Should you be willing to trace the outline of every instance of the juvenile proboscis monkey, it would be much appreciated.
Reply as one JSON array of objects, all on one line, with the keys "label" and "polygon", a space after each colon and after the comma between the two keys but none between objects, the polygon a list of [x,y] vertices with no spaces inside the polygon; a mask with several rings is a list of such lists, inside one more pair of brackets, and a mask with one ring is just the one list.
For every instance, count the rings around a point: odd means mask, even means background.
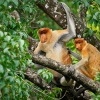
[{"label": "juvenile proboscis monkey", "polygon": [[[67,29],[61,30],[56,30],[52,31],[54,30],[47,28],[40,28],[38,32],[38,34],[40,41],[37,47],[34,52],[34,54],[38,54],[42,51],[46,53],[46,57],[49,58],[50,58],[56,61],[61,63],[62,64],[66,64],[64,65],[71,64],[72,62],[72,60],[70,54],[69,55],[67,48],[66,50],[66,46],[65,42],[66,42],[72,38],[75,37],[76,33],[75,30],[75,26],[72,16],[71,16],[69,8],[63,3],[62,2],[62,6],[63,6],[65,10],[67,15],[68,27]],[[59,78],[63,77],[62,78],[60,81],[60,83],[63,85],[67,85],[65,84],[66,82],[64,84],[65,79],[62,75],[57,72],[53,70],[49,69],[53,74],[55,78]]]},{"label": "juvenile proboscis monkey", "polygon": [[97,49],[97,48],[92,45],[86,42],[88,41],[84,40],[84,38],[78,38],[76,39],[75,40],[75,44],[76,48],[80,53],[82,58],[75,66],[76,70],[78,68],[83,74],[92,79],[94,79],[98,71],[99,73],[100,71],[100,53]]}]

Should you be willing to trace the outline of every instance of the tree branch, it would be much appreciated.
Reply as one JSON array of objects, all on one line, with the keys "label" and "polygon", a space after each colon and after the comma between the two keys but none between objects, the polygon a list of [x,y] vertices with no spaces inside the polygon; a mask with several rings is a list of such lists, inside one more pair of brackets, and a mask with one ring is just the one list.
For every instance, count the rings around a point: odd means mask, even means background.
[{"label": "tree branch", "polygon": [[96,92],[100,92],[100,83],[98,83],[88,78],[82,74],[75,70],[69,70],[71,69],[68,67],[72,67],[72,69],[74,69],[74,66],[69,65],[71,66],[69,66],[63,65],[53,60],[52,60],[40,55],[33,55],[32,61],[35,63],[37,63],[43,66],[45,66],[56,71],[60,73],[66,77],[66,76],[69,77],[69,76],[76,81],[81,84],[86,88],[95,93]]},{"label": "tree branch", "polygon": [[38,86],[42,89],[44,90],[45,89],[51,89],[51,86],[46,83],[39,75],[36,75],[38,74],[34,72],[30,69],[32,68],[28,68],[26,71],[25,76],[25,78],[33,83]]}]

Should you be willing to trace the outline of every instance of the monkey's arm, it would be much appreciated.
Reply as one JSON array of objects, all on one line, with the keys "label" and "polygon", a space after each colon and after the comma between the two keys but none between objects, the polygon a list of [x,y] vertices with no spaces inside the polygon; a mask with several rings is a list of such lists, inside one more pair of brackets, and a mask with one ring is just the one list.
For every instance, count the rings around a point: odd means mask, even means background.
[{"label": "monkey's arm", "polygon": [[82,67],[83,67],[88,63],[89,57],[89,53],[86,47],[82,52],[81,55],[82,55],[82,59],[77,63],[75,65],[75,69]]},{"label": "monkey's arm", "polygon": [[[34,55],[35,54],[45,55],[44,52],[41,51],[42,47],[41,48],[41,43],[39,42],[37,47],[34,51]],[[45,67],[36,63],[35,64],[35,69],[41,69]]]},{"label": "monkey's arm", "polygon": [[76,69],[86,66],[84,65],[88,62],[88,58],[82,58],[79,62],[74,65],[75,66],[75,70]]},{"label": "monkey's arm", "polygon": [[39,54],[41,50],[41,44],[40,41],[37,47],[34,51],[34,54]]}]

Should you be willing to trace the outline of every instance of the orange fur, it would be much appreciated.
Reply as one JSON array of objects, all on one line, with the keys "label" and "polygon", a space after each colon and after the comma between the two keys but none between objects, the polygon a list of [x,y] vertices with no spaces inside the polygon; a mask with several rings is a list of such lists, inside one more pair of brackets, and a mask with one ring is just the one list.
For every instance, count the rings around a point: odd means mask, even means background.
[{"label": "orange fur", "polygon": [[71,64],[72,62],[71,56],[69,55],[68,50],[67,52],[64,48],[63,50],[62,53],[63,51],[62,58],[62,64],[67,65],[67,64]]},{"label": "orange fur", "polygon": [[[92,45],[88,43],[87,42],[87,41],[82,38],[79,38],[75,39],[75,44],[76,48],[80,51],[82,57],[81,64],[83,59],[83,62],[85,58],[86,59],[88,60],[85,62],[83,67],[79,67],[80,71],[88,77],[92,79],[94,79],[98,71],[99,73],[100,71],[100,52],[96,49],[97,48]],[[78,65],[77,63],[77,66],[80,66],[80,64]]]}]

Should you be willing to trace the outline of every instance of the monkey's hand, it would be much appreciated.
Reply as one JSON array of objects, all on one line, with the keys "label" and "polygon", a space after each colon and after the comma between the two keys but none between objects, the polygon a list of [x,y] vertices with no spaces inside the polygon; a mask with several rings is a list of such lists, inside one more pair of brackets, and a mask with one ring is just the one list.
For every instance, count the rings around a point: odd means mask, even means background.
[{"label": "monkey's hand", "polygon": [[40,52],[42,48],[41,47],[41,43],[39,41],[38,45],[34,51],[34,54],[39,54],[39,52]]},{"label": "monkey's hand", "polygon": [[38,52],[35,48],[34,53],[34,54],[38,54]]},{"label": "monkey's hand", "polygon": [[74,68],[77,69],[78,69],[85,66],[88,62],[88,57],[86,58],[82,58],[79,62],[74,65]]}]

